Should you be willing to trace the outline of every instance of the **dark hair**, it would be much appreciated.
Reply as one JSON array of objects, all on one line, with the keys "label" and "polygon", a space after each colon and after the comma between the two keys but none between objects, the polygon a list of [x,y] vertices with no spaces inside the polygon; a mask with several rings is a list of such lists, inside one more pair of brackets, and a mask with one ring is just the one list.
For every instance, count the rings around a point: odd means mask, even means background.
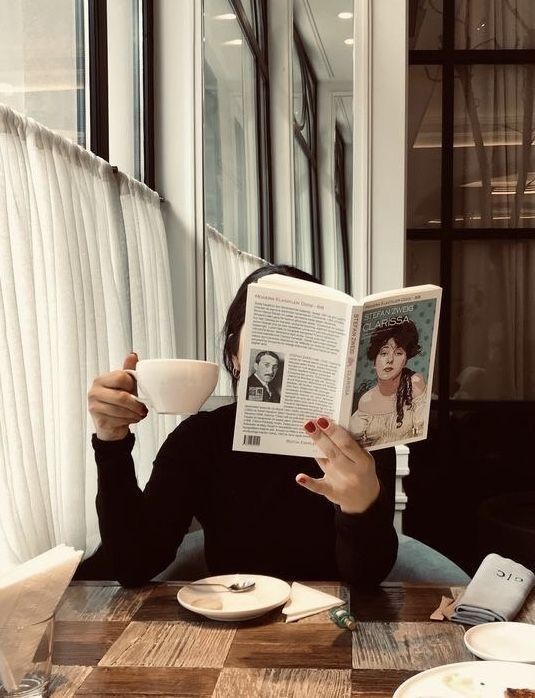
[{"label": "dark hair", "polygon": [[[403,348],[408,359],[412,358],[421,352],[418,330],[413,321],[409,320],[399,325],[391,327],[378,327],[372,334],[367,352],[367,356],[370,361],[375,361],[382,347],[391,339],[395,341],[397,346]],[[400,373],[400,380],[396,394],[396,428],[402,427],[404,412],[404,406],[411,407],[413,398],[412,387],[412,377],[415,372],[405,366]]]},{"label": "dark hair", "polygon": [[265,355],[271,356],[273,358],[278,362],[280,363],[280,358],[276,353],[272,351],[265,350],[257,353],[255,359],[254,363],[259,363],[260,359]]},{"label": "dark hair", "polygon": [[419,337],[418,330],[413,321],[409,320],[398,325],[391,327],[379,327],[375,329],[370,338],[370,343],[367,352],[367,358],[374,362],[382,347],[391,339],[395,340],[397,346],[403,348],[406,353],[408,359],[412,358],[421,352],[421,348],[419,344]]},{"label": "dark hair", "polygon": [[228,310],[223,330],[224,339],[223,352],[223,362],[232,379],[233,391],[236,395],[237,378],[233,375],[233,366],[232,357],[238,354],[240,332],[244,323],[246,306],[247,287],[262,277],[271,274],[279,274],[318,283],[322,283],[312,275],[293,266],[284,264],[277,265],[269,264],[255,270],[245,278],[238,290]]}]

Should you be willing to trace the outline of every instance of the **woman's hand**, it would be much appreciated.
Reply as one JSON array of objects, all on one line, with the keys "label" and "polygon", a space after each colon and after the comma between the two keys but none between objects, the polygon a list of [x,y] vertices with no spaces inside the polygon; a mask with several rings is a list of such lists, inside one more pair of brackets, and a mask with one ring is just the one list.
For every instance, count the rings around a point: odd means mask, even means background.
[{"label": "woman's hand", "polygon": [[[136,383],[134,378],[123,370],[118,370],[96,377],[88,394],[88,407],[95,426],[97,437],[104,441],[111,441],[123,439],[129,432],[129,425],[141,421],[148,413],[147,407],[133,397],[136,390]],[[135,369],[138,359],[136,353],[131,353],[125,359],[122,369]]]},{"label": "woman's hand", "polygon": [[320,417],[314,421],[307,422],[304,426],[305,431],[321,450],[325,457],[315,459],[325,475],[321,478],[315,479],[301,473],[297,475],[296,480],[302,486],[325,497],[341,507],[342,511],[349,514],[363,513],[374,503],[380,493],[380,485],[376,472],[373,456],[359,445],[352,437],[348,431],[324,417]]}]

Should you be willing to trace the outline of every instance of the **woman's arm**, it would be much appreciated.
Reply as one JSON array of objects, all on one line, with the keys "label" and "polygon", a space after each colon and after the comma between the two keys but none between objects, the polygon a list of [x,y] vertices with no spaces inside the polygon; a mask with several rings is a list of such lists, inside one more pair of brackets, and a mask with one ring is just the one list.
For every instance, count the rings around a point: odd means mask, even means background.
[{"label": "woman's arm", "polygon": [[109,562],[117,580],[125,586],[135,586],[145,583],[168,566],[175,557],[177,549],[189,527],[194,512],[196,488],[188,456],[196,452],[192,441],[196,438],[189,420],[185,420],[167,439],[157,455],[149,481],[142,492],[138,485],[131,453],[135,438],[131,433],[125,439],[114,441],[102,441],[93,435],[93,441],[98,473],[98,488],[96,502],[104,555]]},{"label": "woman's arm", "polygon": [[393,525],[395,509],[395,449],[389,448],[374,452],[377,473],[381,488],[378,498],[364,514],[346,515],[338,508],[335,519],[337,537],[336,548],[336,557],[341,578],[356,586],[367,586],[378,585],[388,574],[396,561],[398,546],[397,535]]},{"label": "woman's arm", "polygon": [[388,573],[395,561],[397,553],[397,537],[393,526],[395,478],[395,451],[389,448],[384,456],[380,450],[377,457],[377,465],[373,456],[356,442],[348,431],[322,417],[305,425],[305,429],[326,457],[316,459],[324,474],[323,478],[315,479],[301,473],[296,478],[297,482],[308,489],[324,496],[337,506],[336,519],[336,557],[341,577],[351,584],[360,585],[371,585],[380,583]]}]

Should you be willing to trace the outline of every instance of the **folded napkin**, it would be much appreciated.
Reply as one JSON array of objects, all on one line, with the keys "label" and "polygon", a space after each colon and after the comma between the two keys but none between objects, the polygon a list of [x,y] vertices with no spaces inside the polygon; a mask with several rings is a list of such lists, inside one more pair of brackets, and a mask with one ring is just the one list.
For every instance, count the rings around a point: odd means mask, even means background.
[{"label": "folded napkin", "polygon": [[345,600],[299,583],[292,582],[290,598],[281,612],[286,616],[286,622],[292,622],[311,615],[345,604]]},{"label": "folded napkin", "polygon": [[451,620],[457,622],[470,625],[496,621],[505,621],[512,620],[516,616],[535,583],[535,575],[529,569],[514,561],[496,554],[492,553],[485,557],[473,578],[460,598],[456,600]]},{"label": "folded napkin", "polygon": [[53,615],[81,559],[83,552],[64,545],[60,545],[0,575],[0,679],[4,687],[11,691],[15,691],[30,665],[45,628],[36,624],[49,618]]}]

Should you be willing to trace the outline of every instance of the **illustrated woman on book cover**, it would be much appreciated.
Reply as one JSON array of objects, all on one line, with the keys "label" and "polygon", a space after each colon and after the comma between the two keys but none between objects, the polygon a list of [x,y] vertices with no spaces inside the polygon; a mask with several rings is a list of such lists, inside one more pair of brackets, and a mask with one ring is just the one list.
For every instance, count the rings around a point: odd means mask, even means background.
[{"label": "illustrated woman on book cover", "polygon": [[366,357],[374,363],[377,383],[371,387],[369,383],[362,383],[357,390],[359,397],[356,412],[351,416],[350,429],[363,446],[372,446],[401,439],[408,439],[422,435],[423,431],[426,400],[426,385],[424,377],[407,366],[407,362],[421,352],[417,327],[412,320],[408,320],[392,327],[379,327],[371,335]]}]

